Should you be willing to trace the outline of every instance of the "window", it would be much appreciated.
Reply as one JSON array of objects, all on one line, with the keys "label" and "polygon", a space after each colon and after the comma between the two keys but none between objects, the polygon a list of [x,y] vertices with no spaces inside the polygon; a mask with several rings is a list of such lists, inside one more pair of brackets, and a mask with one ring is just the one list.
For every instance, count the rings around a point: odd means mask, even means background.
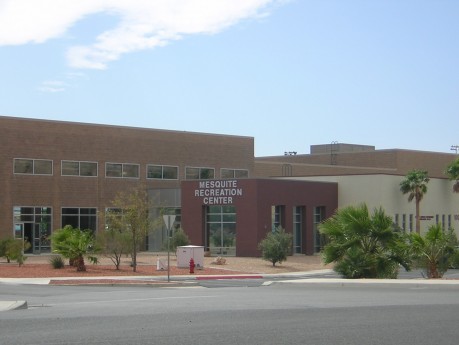
[{"label": "window", "polygon": [[62,208],[62,227],[65,227],[66,225],[70,225],[75,228],[78,228],[82,230],[92,230],[94,233],[97,229],[97,208]]},{"label": "window", "polygon": [[444,213],[442,216],[442,223],[441,221],[442,225],[442,230],[445,231],[446,221],[446,216]]},{"label": "window", "polygon": [[412,232],[413,230],[413,214],[410,214],[409,217],[409,231]]},{"label": "window", "polygon": [[174,166],[149,165],[147,165],[147,178],[152,179],[162,179],[177,180],[178,178],[178,167]]},{"label": "window", "polygon": [[139,178],[139,165],[137,164],[115,163],[106,163],[106,177],[127,178]]},{"label": "window", "polygon": [[221,174],[221,178],[225,179],[240,178],[247,178],[248,176],[248,170],[242,169],[228,169],[222,168],[220,174]]},{"label": "window", "polygon": [[53,173],[52,160],[32,159],[14,159],[14,174],[24,174],[45,175],[52,175]]},{"label": "window", "polygon": [[186,178],[187,180],[192,179],[213,179],[215,175],[215,169],[211,168],[186,167]]},{"label": "window", "polygon": [[284,206],[277,205],[271,207],[271,216],[272,218],[271,223],[272,231],[274,232],[277,228],[285,226],[284,225]]},{"label": "window", "polygon": [[97,177],[97,168],[98,164],[95,162],[90,162],[70,161],[61,161],[61,172],[62,176],[90,176]]},{"label": "window", "polygon": [[212,254],[217,255],[236,256],[236,210],[234,206],[208,206],[206,209],[206,246]]},{"label": "window", "polygon": [[403,231],[406,231],[406,214],[402,214],[402,227]]},{"label": "window", "polygon": [[293,247],[294,253],[298,254],[302,252],[302,235],[303,219],[305,211],[305,207],[303,206],[297,206],[293,208]]},{"label": "window", "polygon": [[323,247],[324,243],[324,239],[322,235],[320,233],[318,228],[320,224],[325,218],[325,207],[323,206],[319,206],[314,208],[313,222],[314,244],[314,252],[316,253],[320,252]]}]

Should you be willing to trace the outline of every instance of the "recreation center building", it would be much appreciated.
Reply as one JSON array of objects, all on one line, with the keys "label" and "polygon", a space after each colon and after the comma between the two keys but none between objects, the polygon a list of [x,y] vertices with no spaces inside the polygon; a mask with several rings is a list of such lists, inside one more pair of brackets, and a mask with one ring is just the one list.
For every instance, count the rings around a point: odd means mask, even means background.
[{"label": "recreation center building", "polygon": [[[120,192],[127,193],[136,188],[146,188],[152,202],[151,217],[159,217],[161,209],[176,214],[175,229],[183,228],[193,244],[202,246],[214,255],[259,256],[258,243],[274,228],[281,227],[293,235],[292,254],[311,255],[320,251],[321,244],[318,225],[341,207],[365,202],[370,208],[382,206],[400,228],[413,232],[415,206],[400,191],[399,185],[408,171],[415,169],[428,170],[430,179],[428,191],[421,204],[423,232],[430,224],[439,223],[446,227],[459,228],[459,194],[451,192],[453,183],[444,176],[445,167],[456,158],[456,154],[402,150],[377,150],[372,146],[335,143],[311,146],[309,155],[286,151],[283,155],[268,157],[254,157],[254,137],[200,133],[20,118],[0,116],[0,238],[10,236],[27,239],[31,244],[30,253],[38,254],[51,252],[50,233],[67,225],[99,232],[105,229],[105,213],[113,209],[113,201]],[[150,231],[145,241],[143,250],[161,251],[168,232],[163,228]]]}]

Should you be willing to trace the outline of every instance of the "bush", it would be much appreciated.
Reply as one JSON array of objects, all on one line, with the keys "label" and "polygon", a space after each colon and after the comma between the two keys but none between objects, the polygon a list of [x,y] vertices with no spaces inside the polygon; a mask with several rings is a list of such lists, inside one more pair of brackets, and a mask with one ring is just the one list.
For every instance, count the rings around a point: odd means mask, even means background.
[{"label": "bush", "polygon": [[86,268],[84,259],[85,255],[92,263],[97,263],[97,257],[91,255],[97,250],[94,237],[90,230],[83,230],[67,225],[63,229],[59,229],[51,235],[51,240],[53,244],[53,251],[69,259],[73,262],[73,266],[76,267],[77,271],[86,271]]},{"label": "bush", "polygon": [[408,246],[403,235],[394,231],[391,217],[387,216],[382,208],[376,209],[370,214],[366,205],[362,204],[358,206],[349,206],[338,210],[335,215],[323,222],[319,227],[320,233],[326,236],[328,241],[322,252],[324,264],[334,263],[334,270],[345,278],[351,278],[355,279],[368,278],[395,279],[399,273],[399,264],[409,270],[410,259]]},{"label": "bush", "polygon": [[184,230],[180,228],[176,231],[175,231],[170,240],[170,246],[171,246],[170,250],[174,252],[176,251],[177,247],[184,246],[188,245],[190,241]]},{"label": "bush", "polygon": [[415,266],[424,269],[428,278],[441,278],[448,269],[457,265],[459,260],[459,252],[457,248],[458,241],[453,229],[443,231],[441,224],[436,224],[429,227],[427,233],[423,236],[416,233],[411,234],[410,238],[412,246],[412,253]]},{"label": "bush", "polygon": [[0,256],[6,258],[9,264],[11,260],[15,260],[20,266],[24,264],[24,261],[28,258],[24,255],[24,251],[28,250],[31,246],[29,242],[24,240],[16,239],[9,237],[0,241]]},{"label": "bush", "polygon": [[58,255],[59,256],[52,256],[49,261],[51,265],[54,269],[60,269],[64,267],[65,265],[64,258],[63,260],[62,256]]},{"label": "bush", "polygon": [[267,234],[267,236],[259,243],[258,248],[262,251],[262,255],[263,259],[272,262],[273,267],[277,262],[281,263],[287,260],[287,256],[291,253],[292,243],[292,235],[285,232],[285,230],[279,227],[272,232]]}]

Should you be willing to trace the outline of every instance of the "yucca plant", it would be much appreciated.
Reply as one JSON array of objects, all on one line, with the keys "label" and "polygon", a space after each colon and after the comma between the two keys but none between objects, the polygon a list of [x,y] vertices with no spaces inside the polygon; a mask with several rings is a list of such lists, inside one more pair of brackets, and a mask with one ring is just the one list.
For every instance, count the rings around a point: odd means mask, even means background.
[{"label": "yucca plant", "polygon": [[49,261],[51,265],[54,269],[60,269],[64,268],[65,264],[64,259],[59,255],[55,255],[51,257]]}]

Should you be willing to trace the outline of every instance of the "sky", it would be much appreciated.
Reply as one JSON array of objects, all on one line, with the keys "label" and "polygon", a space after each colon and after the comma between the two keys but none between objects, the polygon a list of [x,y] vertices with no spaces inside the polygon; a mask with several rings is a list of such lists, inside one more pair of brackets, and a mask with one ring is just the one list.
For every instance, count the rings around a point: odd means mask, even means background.
[{"label": "sky", "polygon": [[379,149],[404,149],[454,153],[451,147],[459,144],[459,0],[77,0],[0,0],[0,115],[19,117],[244,136],[254,137],[256,157],[282,155],[287,151],[308,154],[312,145],[334,142],[371,145]]}]

